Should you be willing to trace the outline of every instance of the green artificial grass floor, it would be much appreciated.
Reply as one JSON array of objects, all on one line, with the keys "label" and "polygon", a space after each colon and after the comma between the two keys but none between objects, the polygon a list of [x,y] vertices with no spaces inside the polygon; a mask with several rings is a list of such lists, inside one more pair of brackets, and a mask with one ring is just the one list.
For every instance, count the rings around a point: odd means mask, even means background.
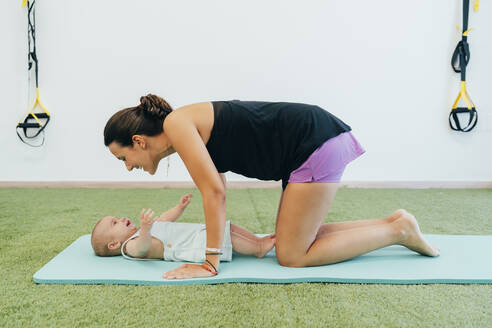
[{"label": "green artificial grass floor", "polygon": [[[377,285],[310,283],[283,285],[255,284],[242,284],[171,286],[83,285],[36,285],[31,278],[35,272],[81,235],[90,233],[95,222],[102,216],[109,215],[136,217],[143,207],[151,207],[158,213],[175,205],[182,194],[192,191],[195,196],[180,220],[188,222],[203,222],[199,190],[157,189],[36,189],[0,188],[0,274],[0,327],[62,327],[85,326],[118,327],[124,326],[227,327],[275,327],[279,326],[360,327],[492,327],[492,285]],[[381,218],[399,208],[405,208],[417,217],[423,234],[492,234],[492,190],[463,190],[351,189],[341,188],[338,193],[325,222]],[[274,189],[247,189],[243,190],[227,190],[227,219],[256,233],[273,232],[280,190]]]}]

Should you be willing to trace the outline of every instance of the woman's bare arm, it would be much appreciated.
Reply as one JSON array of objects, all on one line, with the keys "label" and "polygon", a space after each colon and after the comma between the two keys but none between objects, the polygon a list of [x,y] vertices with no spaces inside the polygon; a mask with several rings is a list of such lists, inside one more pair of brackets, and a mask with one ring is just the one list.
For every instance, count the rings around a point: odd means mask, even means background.
[{"label": "woman's bare arm", "polygon": [[[193,121],[188,112],[182,112],[176,111],[168,115],[164,123],[164,132],[169,139],[173,147],[178,153],[185,164],[194,182],[200,191],[202,196],[204,213],[207,232],[207,247],[214,248],[221,248],[223,240],[225,225],[225,186],[219,174]],[[217,269],[219,264],[219,256],[215,255],[207,255],[207,258]]]}]

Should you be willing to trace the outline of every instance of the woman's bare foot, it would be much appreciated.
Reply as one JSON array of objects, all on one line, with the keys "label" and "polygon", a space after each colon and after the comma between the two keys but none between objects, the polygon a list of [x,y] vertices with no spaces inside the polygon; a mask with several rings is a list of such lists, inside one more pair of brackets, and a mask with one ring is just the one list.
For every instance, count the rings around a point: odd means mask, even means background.
[{"label": "woman's bare foot", "polygon": [[403,216],[408,214],[410,215],[412,214],[408,213],[405,209],[399,209],[395,211],[383,220],[387,222],[384,223],[391,223],[395,221]]},{"label": "woman's bare foot", "polygon": [[276,234],[272,234],[259,239],[258,245],[259,243],[259,251],[255,254],[258,258],[262,258],[263,257],[274,247],[276,240]]},{"label": "woman's bare foot", "polygon": [[407,212],[404,212],[402,216],[393,222],[397,227],[401,233],[402,239],[398,244],[402,245],[422,255],[436,257],[434,256],[439,256],[439,248],[434,245],[430,245],[424,238],[419,228],[418,223],[414,216]]}]

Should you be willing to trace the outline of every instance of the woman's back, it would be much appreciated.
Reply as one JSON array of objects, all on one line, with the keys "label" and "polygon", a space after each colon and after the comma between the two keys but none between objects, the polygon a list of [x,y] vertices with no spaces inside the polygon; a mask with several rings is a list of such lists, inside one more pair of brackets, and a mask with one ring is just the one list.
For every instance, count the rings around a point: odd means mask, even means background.
[{"label": "woman's back", "polygon": [[284,188],[291,172],[301,165],[315,149],[319,147],[323,142],[344,132],[351,131],[350,127],[333,115],[317,106],[294,103],[285,103],[242,101],[227,101],[213,102],[214,112],[214,126],[206,146],[219,173],[230,171],[249,177],[265,180],[284,180]]}]

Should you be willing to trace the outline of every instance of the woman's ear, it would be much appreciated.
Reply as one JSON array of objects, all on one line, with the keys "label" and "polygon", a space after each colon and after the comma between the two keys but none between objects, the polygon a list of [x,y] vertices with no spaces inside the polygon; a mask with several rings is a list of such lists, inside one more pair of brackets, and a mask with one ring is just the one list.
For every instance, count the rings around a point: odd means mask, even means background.
[{"label": "woman's ear", "polygon": [[113,241],[109,242],[107,246],[108,246],[108,249],[112,250],[117,249],[121,247],[121,243],[118,241]]},{"label": "woman's ear", "polygon": [[137,145],[141,147],[142,149],[146,149],[146,138],[144,136],[140,135],[134,135],[132,136],[133,146]]}]

